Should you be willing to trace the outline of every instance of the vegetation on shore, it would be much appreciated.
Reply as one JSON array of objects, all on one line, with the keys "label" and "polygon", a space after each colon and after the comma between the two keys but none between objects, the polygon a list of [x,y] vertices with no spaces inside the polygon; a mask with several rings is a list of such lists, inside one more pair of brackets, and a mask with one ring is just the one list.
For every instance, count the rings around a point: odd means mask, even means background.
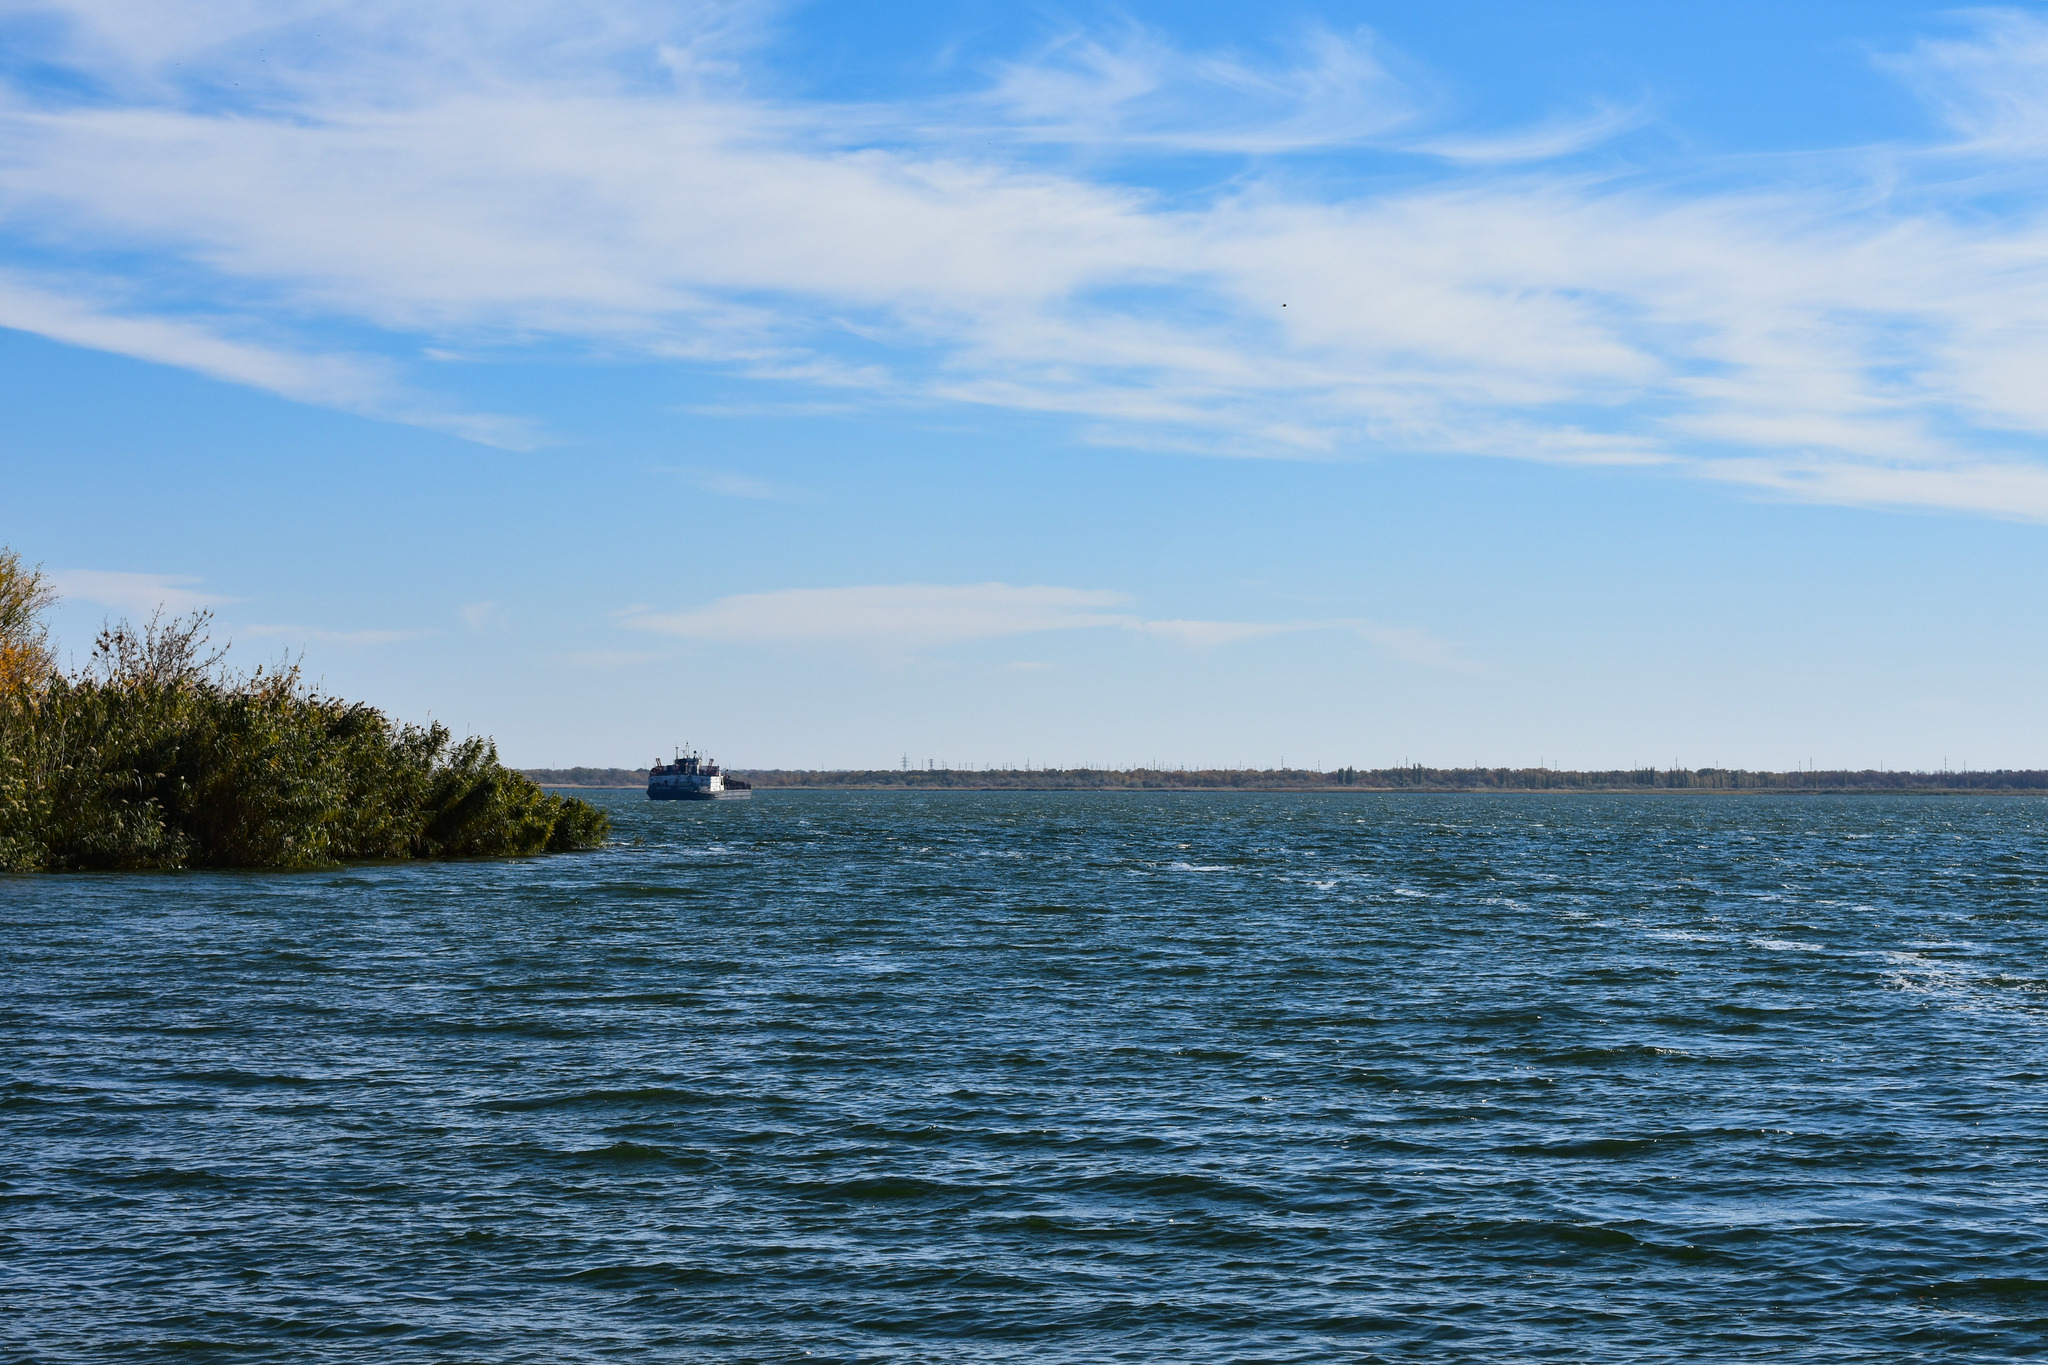
[{"label": "vegetation on shore", "polygon": [[486,739],[453,740],[445,726],[395,723],[374,708],[322,695],[304,683],[296,666],[234,673],[208,645],[209,615],[102,629],[87,668],[70,674],[57,667],[41,617],[55,598],[43,576],[0,548],[0,871],[222,867],[305,868],[361,859],[514,856],[597,847],[609,833],[608,816],[584,802],[545,793],[532,780],[503,767]]},{"label": "vegetation on shore", "polygon": [[[735,770],[759,789],[939,790],[1160,790],[1495,792],[1649,792],[1653,791],[1870,792],[2048,791],[2048,770],[1902,772],[1882,770],[1777,772],[1711,768],[1568,771],[1545,768],[1437,768],[1415,765],[1386,769],[1005,769]],[[525,771],[533,779],[549,786],[632,787],[645,785],[646,770],[576,768]]]},{"label": "vegetation on shore", "polygon": [[650,774],[648,769],[627,769],[603,767],[573,767],[564,769],[522,769],[521,773],[541,785],[550,787],[621,788],[646,787]]}]

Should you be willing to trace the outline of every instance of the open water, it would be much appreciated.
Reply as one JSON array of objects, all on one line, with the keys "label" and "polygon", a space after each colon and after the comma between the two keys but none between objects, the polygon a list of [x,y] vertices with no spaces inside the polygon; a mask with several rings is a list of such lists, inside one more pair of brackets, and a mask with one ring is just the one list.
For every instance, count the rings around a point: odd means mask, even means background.
[{"label": "open water", "polygon": [[0,878],[0,1350],[21,1360],[358,1361],[1987,1361],[2042,1354],[2048,1336],[2048,801],[1941,798],[764,793],[749,805],[658,805],[607,793],[623,844],[597,854],[508,863],[377,866],[304,874]]}]

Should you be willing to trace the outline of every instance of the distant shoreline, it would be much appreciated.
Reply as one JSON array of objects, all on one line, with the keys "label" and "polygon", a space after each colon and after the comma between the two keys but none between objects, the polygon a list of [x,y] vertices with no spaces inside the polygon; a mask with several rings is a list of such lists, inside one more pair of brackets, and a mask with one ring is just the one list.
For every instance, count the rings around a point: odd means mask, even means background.
[{"label": "distant shoreline", "polygon": [[[1374,794],[1771,794],[1794,795],[1889,794],[1907,795],[2048,793],[2048,769],[1941,772],[1844,771],[1782,772],[1716,769],[1578,771],[1492,768],[1438,769],[1418,767],[1372,770],[1346,768],[1328,771],[1300,769],[1244,770],[1066,769],[730,770],[762,790],[927,791],[1312,792]],[[645,770],[571,768],[520,770],[541,786],[566,789],[623,790],[645,787]]]}]

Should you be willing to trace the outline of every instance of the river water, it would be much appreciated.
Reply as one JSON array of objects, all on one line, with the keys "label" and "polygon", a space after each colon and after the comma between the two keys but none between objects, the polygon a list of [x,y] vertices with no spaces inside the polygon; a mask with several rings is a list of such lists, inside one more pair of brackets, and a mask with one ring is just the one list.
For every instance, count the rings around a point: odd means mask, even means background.
[{"label": "river water", "polygon": [[761,793],[750,804],[678,805],[605,792],[621,842],[599,853],[506,863],[371,866],[308,874],[91,875],[0,880],[0,1355],[30,1360],[1378,1361],[1999,1360],[2048,1347],[2048,802],[2030,798]]}]

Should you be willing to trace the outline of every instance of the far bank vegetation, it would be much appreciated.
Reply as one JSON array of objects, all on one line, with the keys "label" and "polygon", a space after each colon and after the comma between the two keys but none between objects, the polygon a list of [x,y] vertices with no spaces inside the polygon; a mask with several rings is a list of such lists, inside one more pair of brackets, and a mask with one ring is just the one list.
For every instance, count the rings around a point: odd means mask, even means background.
[{"label": "far bank vegetation", "polygon": [[[1866,770],[1627,769],[1591,771],[1498,767],[1443,768],[1413,765],[1378,769],[1225,769],[1103,768],[808,770],[729,769],[759,790],[1156,791],[1541,792],[1625,793],[1630,792],[2048,792],[2048,771],[2028,770],[1913,772]],[[537,782],[554,787],[636,787],[646,785],[647,770],[584,767],[522,770]]]},{"label": "far bank vegetation", "polygon": [[454,739],[444,726],[396,723],[375,708],[323,695],[306,683],[295,665],[236,672],[209,642],[209,615],[104,627],[84,668],[69,673],[58,667],[42,617],[56,599],[45,576],[0,547],[0,872],[218,867],[305,868],[366,859],[515,856],[595,847],[608,836],[608,816],[588,803],[544,792],[530,779],[503,767],[487,738]]}]

